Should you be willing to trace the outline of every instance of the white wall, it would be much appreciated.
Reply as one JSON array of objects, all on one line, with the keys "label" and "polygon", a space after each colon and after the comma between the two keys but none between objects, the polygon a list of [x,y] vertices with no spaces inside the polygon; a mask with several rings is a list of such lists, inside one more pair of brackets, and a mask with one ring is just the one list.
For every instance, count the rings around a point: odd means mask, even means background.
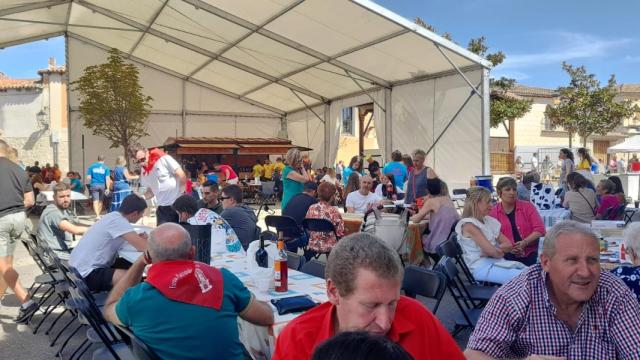
[{"label": "white wall", "polygon": [[[280,118],[263,109],[192,83],[185,83],[185,111],[199,113],[187,115],[185,136],[213,137],[218,136],[241,137],[275,137],[280,127]],[[134,62],[140,71],[140,82],[146,95],[153,97],[152,110],[147,131],[149,135],[139,141],[146,146],[155,146],[163,144],[168,137],[182,136],[183,80]],[[83,170],[81,140],[83,133],[85,137],[85,168],[93,162],[99,154],[105,155],[107,164],[113,164],[116,156],[122,155],[123,149],[109,149],[109,142],[102,138],[92,135],[90,131],[83,126],[77,109],[79,102],[77,94],[71,90],[70,99],[72,110],[70,116],[70,155],[73,169],[79,171]],[[70,82],[80,77],[87,66],[98,64],[106,61],[108,53],[101,49],[70,37],[69,42],[69,72]]]}]

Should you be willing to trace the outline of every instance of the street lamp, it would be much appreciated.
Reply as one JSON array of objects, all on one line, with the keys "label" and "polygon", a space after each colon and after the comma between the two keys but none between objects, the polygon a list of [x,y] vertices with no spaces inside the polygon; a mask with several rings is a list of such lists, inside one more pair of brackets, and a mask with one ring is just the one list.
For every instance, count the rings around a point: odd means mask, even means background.
[{"label": "street lamp", "polygon": [[49,126],[47,119],[47,114],[44,110],[40,110],[36,115],[36,119],[38,123],[38,125],[41,129],[46,130],[50,127]]}]

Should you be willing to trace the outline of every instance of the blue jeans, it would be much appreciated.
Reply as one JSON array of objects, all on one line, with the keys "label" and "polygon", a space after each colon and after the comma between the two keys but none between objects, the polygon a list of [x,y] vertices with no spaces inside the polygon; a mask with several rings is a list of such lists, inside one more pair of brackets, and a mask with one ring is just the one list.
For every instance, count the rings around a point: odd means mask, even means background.
[{"label": "blue jeans", "polygon": [[512,269],[495,266],[494,264],[499,261],[504,261],[503,259],[487,258],[481,258],[473,264],[472,273],[476,281],[485,281],[500,284],[504,284],[521,273],[525,269],[511,268]]}]

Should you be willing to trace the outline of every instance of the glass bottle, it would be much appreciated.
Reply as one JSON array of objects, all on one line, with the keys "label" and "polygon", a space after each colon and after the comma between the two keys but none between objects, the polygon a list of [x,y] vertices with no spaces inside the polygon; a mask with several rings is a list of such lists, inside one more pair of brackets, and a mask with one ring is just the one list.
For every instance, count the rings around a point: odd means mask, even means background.
[{"label": "glass bottle", "polygon": [[282,232],[279,232],[278,245],[277,243],[278,250],[276,258],[274,262],[274,269],[275,291],[278,292],[288,292],[288,276],[287,255],[284,249],[284,243],[283,236]]}]

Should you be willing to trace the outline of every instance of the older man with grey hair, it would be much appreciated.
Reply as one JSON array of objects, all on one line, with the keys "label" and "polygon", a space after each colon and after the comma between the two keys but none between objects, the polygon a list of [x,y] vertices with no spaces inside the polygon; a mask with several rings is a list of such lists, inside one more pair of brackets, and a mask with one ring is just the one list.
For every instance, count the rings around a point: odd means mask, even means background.
[{"label": "older man with grey hair", "polygon": [[360,186],[358,190],[352,192],[347,195],[345,205],[346,203],[347,212],[352,213],[364,213],[368,210],[381,203],[383,199],[372,191],[373,185],[373,179],[368,175],[360,176]]},{"label": "older man with grey hair", "polygon": [[556,224],[546,235],[540,264],[532,266],[498,290],[486,306],[469,341],[466,353],[467,359],[525,358],[532,359],[640,359],[640,306],[629,289],[611,273],[601,272],[599,258],[599,241],[587,226],[574,221],[564,221]]},{"label": "older man with grey hair", "polygon": [[376,236],[368,233],[357,233],[341,239],[333,249],[327,261],[326,274],[327,293],[329,301],[310,310],[289,323],[278,337],[273,360],[309,360],[316,347],[321,343],[339,333],[350,331],[364,331],[374,334],[387,337],[401,346],[416,359],[464,359],[462,353],[446,330],[425,306],[415,300],[399,295],[403,277],[403,269],[397,253]]},{"label": "older man with grey hair", "polygon": [[[225,269],[217,269],[205,264],[193,261],[195,251],[187,231],[177,224],[166,223],[151,231],[147,246],[148,250],[133,265],[121,281],[117,283],[108,297],[104,310],[105,317],[114,324],[127,326],[162,359],[244,359],[245,350],[239,339],[237,316],[257,325],[271,325],[274,320],[273,311],[267,304],[257,301],[252,294],[235,275]],[[140,283],[144,267],[151,263],[146,281]]]}]

